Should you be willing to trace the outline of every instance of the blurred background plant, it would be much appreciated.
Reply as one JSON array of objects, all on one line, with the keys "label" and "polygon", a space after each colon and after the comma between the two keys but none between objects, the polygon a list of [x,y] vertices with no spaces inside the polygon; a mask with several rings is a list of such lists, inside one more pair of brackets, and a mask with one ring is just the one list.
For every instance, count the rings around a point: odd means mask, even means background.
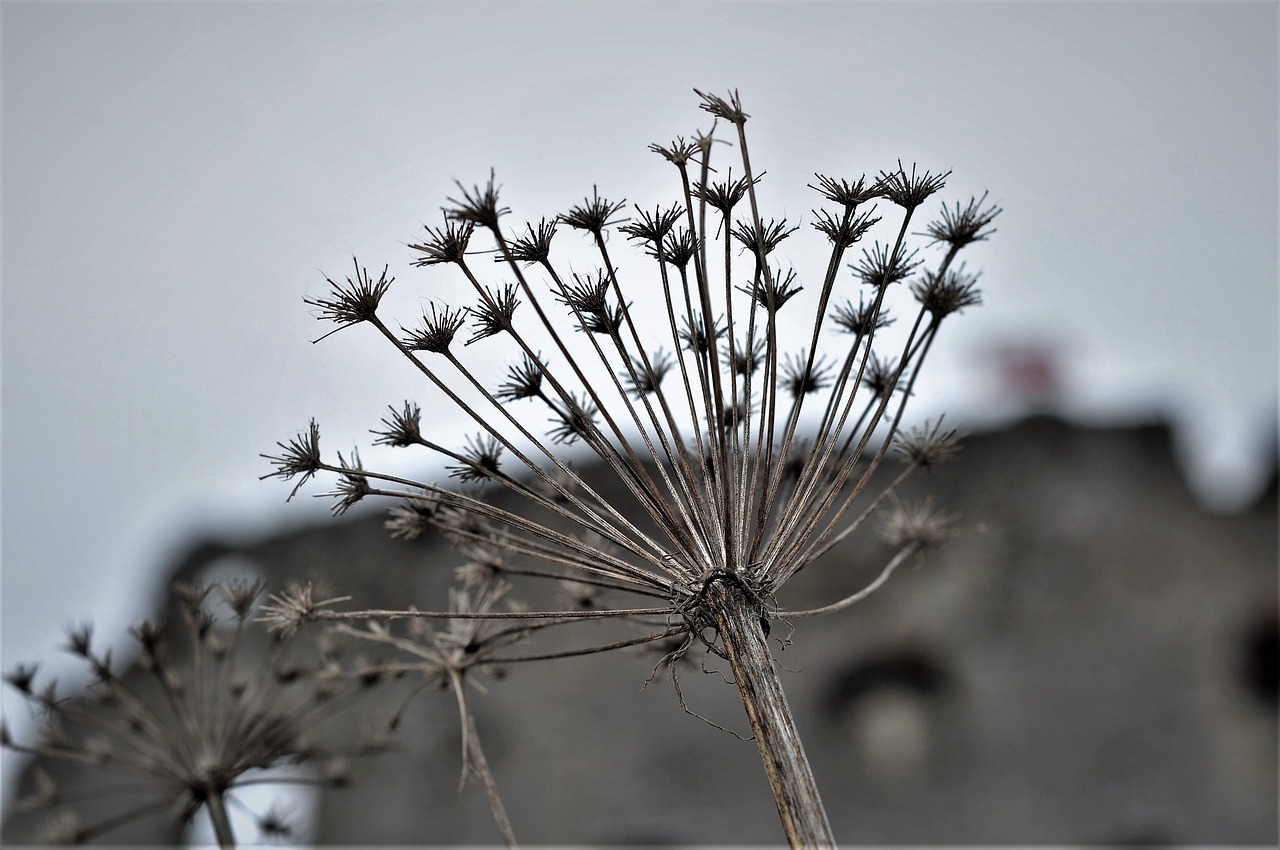
[{"label": "blurred background plant", "polygon": [[40,680],[37,665],[19,664],[5,675],[5,682],[24,699],[41,723],[40,736],[30,741],[15,739],[3,725],[3,746],[51,763],[79,765],[65,786],[42,768],[33,793],[18,801],[18,810],[36,812],[46,820],[41,837],[52,845],[126,841],[136,821],[167,820],[178,835],[197,817],[205,817],[220,848],[237,846],[231,815],[238,807],[248,813],[262,840],[287,839],[292,830],[279,808],[253,812],[237,796],[245,788],[300,783],[339,787],[347,781],[348,759],[379,750],[384,730],[370,728],[367,740],[334,750],[318,731],[325,718],[349,704],[354,693],[377,682],[369,676],[349,682],[337,675],[341,648],[332,641],[288,647],[245,628],[262,590],[261,581],[235,581],[216,586],[174,584],[174,599],[181,614],[182,624],[143,622],[131,631],[139,647],[138,665],[146,676],[130,675],[130,664],[113,663],[112,652],[95,650],[90,625],[69,628],[66,650],[83,661],[94,679],[86,695],[59,695],[56,679]]}]

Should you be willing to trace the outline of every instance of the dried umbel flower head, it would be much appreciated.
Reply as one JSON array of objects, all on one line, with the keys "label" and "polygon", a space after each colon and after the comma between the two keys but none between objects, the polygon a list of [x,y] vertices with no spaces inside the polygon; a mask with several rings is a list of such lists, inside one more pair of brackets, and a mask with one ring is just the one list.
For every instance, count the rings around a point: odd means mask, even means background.
[{"label": "dried umbel flower head", "polygon": [[[975,277],[952,266],[958,250],[989,235],[998,207],[984,207],[985,195],[927,225],[928,245],[909,247],[912,223],[949,176],[902,165],[855,179],[817,175],[815,189],[824,203],[812,220],[826,243],[809,274],[780,266],[780,245],[801,256],[801,230],[785,219],[761,215],[763,182],[748,153],[746,114],[737,91],[725,97],[700,93],[702,109],[730,127],[738,161],[712,166],[714,130],[652,149],[674,167],[672,198],[635,207],[636,217],[625,219],[626,202],[592,193],[555,218],[507,228],[494,176],[445,203],[443,224],[414,246],[415,264],[458,279],[474,290],[479,306],[431,308],[421,330],[398,336],[362,293],[372,285],[335,285],[329,299],[312,299],[339,328],[365,323],[421,374],[432,394],[454,404],[479,432],[462,450],[437,446],[423,432],[416,402],[407,402],[374,432],[386,445],[426,447],[442,456],[466,492],[316,458],[315,430],[269,458],[286,481],[325,471],[362,483],[361,495],[397,499],[389,527],[408,538],[432,525],[462,544],[484,543],[505,553],[504,572],[526,575],[593,582],[646,599],[646,607],[529,613],[522,616],[665,618],[693,636],[715,633],[714,649],[732,659],[742,692],[768,652],[750,631],[781,612],[775,599],[785,583],[855,531],[907,475],[949,454],[937,430],[907,443],[905,469],[885,482],[876,474],[899,432],[916,379],[948,317],[979,303]],[[597,268],[566,274],[551,242],[559,224],[577,232],[594,252]],[[889,335],[887,305],[917,272],[915,312]],[[569,465],[566,447],[580,447],[597,458],[612,492]],[[529,511],[496,506],[478,487],[500,485],[528,501]],[[497,356],[509,362],[507,381],[491,388],[479,366]],[[492,253],[504,279],[483,281],[471,258]],[[616,262],[619,232],[642,253],[640,263]],[[465,351],[452,344],[464,311],[476,321]],[[333,619],[338,613],[296,602],[303,619]],[[847,255],[872,232],[873,244],[850,263]],[[822,842],[821,832],[790,831],[793,840]],[[497,615],[435,611],[430,616],[476,617]],[[903,539],[902,556],[929,536]],[[666,640],[665,629],[645,639]]]},{"label": "dried umbel flower head", "polygon": [[[43,719],[44,735],[33,742],[17,741],[6,730],[3,743],[7,748],[44,760],[83,765],[74,783],[59,788],[46,773],[26,806],[52,811],[46,839],[55,843],[92,841],[135,819],[168,816],[184,823],[205,812],[222,847],[235,844],[227,808],[242,784],[269,784],[272,768],[360,753],[360,746],[341,752],[325,750],[316,734],[317,724],[332,714],[342,693],[357,690],[354,686],[334,691],[319,660],[293,659],[277,640],[264,648],[245,628],[263,588],[259,580],[242,580],[216,586],[180,584],[173,588],[181,621],[162,628],[148,621],[132,630],[140,651],[139,668],[129,672],[112,663],[111,653],[96,651],[89,626],[71,627],[66,649],[86,663],[93,678],[87,695],[59,697],[54,681],[38,687],[36,666],[18,665],[4,678]],[[111,772],[109,792],[120,799],[102,814],[103,783],[90,776],[96,768]],[[231,615],[221,621],[210,609],[215,600]]]}]

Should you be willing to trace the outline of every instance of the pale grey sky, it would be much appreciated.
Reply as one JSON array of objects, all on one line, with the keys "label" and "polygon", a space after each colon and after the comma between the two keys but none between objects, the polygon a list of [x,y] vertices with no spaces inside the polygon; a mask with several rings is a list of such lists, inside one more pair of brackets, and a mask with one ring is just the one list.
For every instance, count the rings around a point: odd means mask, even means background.
[{"label": "pale grey sky", "polygon": [[986,190],[1005,210],[996,236],[969,259],[982,272],[986,304],[947,330],[921,400],[959,422],[984,421],[998,405],[983,380],[982,353],[1002,340],[1053,339],[1067,352],[1065,412],[1094,421],[1129,420],[1163,410],[1176,422],[1190,474],[1208,497],[1229,498],[1255,484],[1277,396],[1277,6],[1273,3],[716,3],[506,2],[336,3],[41,3],[3,3],[3,666],[51,655],[67,621],[93,618],[107,637],[147,612],[149,582],[189,532],[314,518],[326,508],[256,478],[267,469],[258,455],[317,417],[336,448],[364,442],[387,404],[426,393],[374,338],[351,330],[313,347],[320,328],[300,300],[324,292],[322,274],[344,275],[354,253],[372,268],[390,262],[405,322],[428,291],[405,246],[461,180],[482,181],[493,165],[518,220],[561,212],[592,189],[653,205],[670,168],[644,148],[709,125],[690,89],[741,89],[756,158],[770,174],[761,191],[774,213],[805,219],[817,196],[805,187],[815,170],[846,177],[912,160],[931,170],[954,170],[944,197],[959,201]]}]

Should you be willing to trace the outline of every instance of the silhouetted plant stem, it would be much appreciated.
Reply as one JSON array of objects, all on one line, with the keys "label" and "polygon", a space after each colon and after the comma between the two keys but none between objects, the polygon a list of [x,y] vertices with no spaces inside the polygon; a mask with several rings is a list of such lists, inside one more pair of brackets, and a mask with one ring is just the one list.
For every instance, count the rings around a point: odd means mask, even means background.
[{"label": "silhouetted plant stem", "polygon": [[763,607],[735,576],[710,581],[705,588],[705,605],[714,622],[746,710],[774,796],[784,830],[792,847],[835,847],[835,840],[818,789],[769,650],[764,629]]}]

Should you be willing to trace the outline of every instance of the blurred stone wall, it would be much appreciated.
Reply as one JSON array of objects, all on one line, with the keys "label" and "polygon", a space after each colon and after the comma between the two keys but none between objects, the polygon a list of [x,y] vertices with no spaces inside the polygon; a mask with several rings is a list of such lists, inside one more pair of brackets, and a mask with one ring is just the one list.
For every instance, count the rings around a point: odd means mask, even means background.
[{"label": "blurred stone wall", "polygon": [[[925,495],[961,515],[958,537],[898,572],[882,590],[846,612],[772,627],[784,684],[839,840],[846,844],[1275,844],[1277,840],[1277,504],[1275,483],[1251,510],[1233,516],[1210,513],[1199,507],[1179,473],[1166,427],[1084,428],[1034,418],[1007,430],[970,436],[956,461],[911,481],[905,495]],[[684,712],[667,676],[648,680],[661,653],[639,650],[513,666],[473,700],[479,730],[518,837],[527,844],[778,844],[784,839],[755,747]],[[473,783],[459,793],[460,747],[456,709],[448,692],[427,690],[411,705],[394,751],[359,764],[352,788],[323,792],[320,841],[354,845],[500,843],[482,795]],[[212,540],[194,546],[177,573],[187,578],[224,569],[237,558],[257,566],[274,583],[323,574],[365,604],[438,606],[460,557],[438,540],[391,541],[374,513],[245,544]],[[889,553],[871,534],[859,534],[787,586],[782,604],[794,607],[833,601],[875,578]],[[689,709],[743,735],[748,727],[725,663],[681,667],[681,686]],[[7,844],[30,838],[34,816],[21,815],[5,825]],[[567,626],[569,643],[589,640],[591,624]],[[128,842],[172,841],[172,834],[134,832]],[[408,685],[394,682],[380,694],[391,705]]]}]

